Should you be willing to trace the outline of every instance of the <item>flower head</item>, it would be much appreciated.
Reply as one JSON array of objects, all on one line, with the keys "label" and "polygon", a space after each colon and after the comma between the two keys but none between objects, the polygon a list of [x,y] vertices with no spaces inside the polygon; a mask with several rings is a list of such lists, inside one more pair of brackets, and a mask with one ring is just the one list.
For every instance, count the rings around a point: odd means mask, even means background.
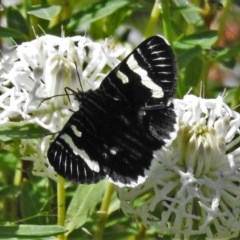
[{"label": "flower head", "polygon": [[120,199],[122,208],[125,213],[141,218],[145,225],[157,226],[162,232],[166,231],[178,238],[188,239],[189,237],[202,235],[210,239],[229,238],[239,235],[240,213],[240,193],[239,189],[240,181],[240,175],[239,171],[240,165],[240,115],[236,112],[231,110],[223,101],[222,96],[215,99],[203,99],[192,95],[188,95],[182,100],[175,100],[175,104],[178,117],[179,130],[176,138],[168,149],[164,149],[156,153],[153,165],[150,171],[149,177],[145,183],[134,189],[118,189]]},{"label": "flower head", "polygon": [[[0,89],[1,93],[0,100],[0,106],[2,110],[0,114],[0,122],[6,122],[19,115],[23,119],[31,120],[54,132],[58,130],[62,127],[62,122],[56,125],[56,119],[59,119],[59,114],[66,111],[66,106],[70,105],[68,100],[64,91],[66,87],[77,90],[85,91],[89,89],[95,89],[104,76],[102,72],[105,67],[112,68],[120,61],[117,59],[123,52],[121,49],[115,50],[109,48],[109,42],[99,43],[93,42],[88,38],[79,36],[63,38],[50,35],[46,35],[29,42],[25,42],[15,48],[10,54],[6,54],[1,61],[0,80]],[[52,97],[52,103],[59,108],[52,111],[45,111],[51,104],[46,101],[39,105],[43,99]],[[64,100],[58,97],[53,96],[65,94]],[[37,116],[32,116],[31,112],[38,112]]]},{"label": "flower head", "polygon": [[[102,43],[93,42],[90,38],[80,36],[72,37],[58,37],[50,35],[46,35],[29,42],[25,42],[15,47],[14,51],[4,55],[1,61],[0,78],[0,123],[6,123],[11,121],[28,122],[34,123],[54,133],[62,129],[72,112],[71,110],[77,110],[80,104],[74,99],[68,100],[71,96],[71,92],[67,95],[65,92],[66,87],[76,92],[81,91],[86,91],[90,89],[96,89],[105,76],[104,71],[108,71],[116,66],[120,61],[118,58],[125,53],[126,49],[120,48],[110,48],[109,40]],[[38,148],[35,158],[43,161],[34,161],[34,169],[44,175],[44,166],[47,168],[45,172],[49,172],[48,165],[46,161],[46,144],[49,140],[49,137],[37,144]],[[22,141],[24,146],[28,145],[27,141]],[[33,159],[32,156],[26,159]]]}]

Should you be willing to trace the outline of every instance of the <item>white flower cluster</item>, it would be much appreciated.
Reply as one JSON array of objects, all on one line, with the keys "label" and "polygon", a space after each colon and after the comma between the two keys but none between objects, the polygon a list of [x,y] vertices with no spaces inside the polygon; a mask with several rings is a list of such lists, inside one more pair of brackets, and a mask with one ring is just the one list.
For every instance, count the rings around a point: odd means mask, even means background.
[{"label": "white flower cluster", "polygon": [[[7,122],[15,118],[27,120],[31,120],[39,124],[50,131],[54,132],[62,128],[62,122],[59,114],[63,111],[62,105],[70,105],[65,92],[67,86],[75,91],[85,91],[89,89],[95,89],[104,76],[102,73],[104,68],[112,69],[119,61],[117,58],[124,52],[121,49],[115,50],[109,48],[109,42],[105,41],[103,44],[94,42],[88,38],[79,36],[63,38],[50,35],[45,35],[30,42],[26,42],[16,47],[16,49],[9,54],[4,55],[1,61],[0,78],[0,108],[2,109],[0,113],[0,123]],[[42,102],[40,106],[41,101],[49,97],[53,97],[51,100]],[[65,94],[65,100],[55,95]],[[49,102],[53,102],[56,109],[51,108]]]},{"label": "white flower cluster", "polygon": [[125,188],[118,188],[118,192],[122,208],[125,213],[140,218],[146,226],[155,226],[159,228],[159,231],[172,234],[177,239],[188,239],[193,236],[201,237],[204,239],[227,239],[238,236],[240,232],[240,192],[239,188],[240,184],[240,115],[236,112],[231,110],[223,101],[222,96],[215,99],[205,99],[191,95],[187,95],[183,100],[175,100],[175,107],[178,114],[178,122],[179,128],[177,136],[170,147],[161,151],[157,152],[150,173],[150,175],[146,182],[136,188],[131,189]]},{"label": "white flower cluster", "polygon": [[[90,89],[96,89],[105,76],[104,72],[106,73],[116,66],[120,61],[118,58],[125,53],[126,49],[122,48],[111,48],[109,40],[102,43],[93,42],[90,38],[80,36],[72,37],[60,37],[49,35],[45,35],[30,42],[26,42],[17,46],[9,53],[4,55],[1,61],[0,76],[0,124],[11,122],[28,122],[37,124],[46,129],[54,133],[61,130],[67,120],[72,113],[72,110],[77,110],[80,104],[72,98],[69,102],[72,92],[65,93],[65,89],[68,88],[75,92],[82,91],[86,91]],[[45,175],[49,176],[49,172],[54,172],[49,168],[46,156],[46,151],[49,145],[49,137],[37,143],[38,149],[35,157],[34,166],[34,170],[37,175]],[[30,141],[24,140],[23,153]],[[29,158],[23,158],[34,160],[33,155]]]}]

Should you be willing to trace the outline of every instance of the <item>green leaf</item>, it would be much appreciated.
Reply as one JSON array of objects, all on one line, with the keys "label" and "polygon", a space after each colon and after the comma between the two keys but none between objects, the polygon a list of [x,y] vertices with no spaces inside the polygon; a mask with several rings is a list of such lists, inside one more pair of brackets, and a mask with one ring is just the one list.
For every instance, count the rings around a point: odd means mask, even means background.
[{"label": "green leaf", "polygon": [[19,194],[19,188],[18,188],[14,186],[0,186],[0,198],[1,202],[5,197],[5,199],[9,196],[14,196],[15,194],[15,197],[18,192]]},{"label": "green leaf", "polygon": [[192,48],[196,46],[200,46],[203,49],[208,49],[212,47],[216,42],[218,38],[218,34],[217,31],[209,30],[210,31],[199,32],[201,33],[196,33],[191,35],[185,36],[181,38],[176,42],[175,43],[175,47],[179,49],[188,49]]},{"label": "green leaf", "polygon": [[178,51],[178,50],[176,51],[177,55],[177,60],[179,69],[186,67],[186,66],[190,61],[197,56],[198,56],[202,53],[202,49],[201,47],[197,45],[192,48]]},{"label": "green leaf", "polygon": [[[191,62],[189,62],[187,66],[185,71],[185,75],[184,84],[187,89],[191,89],[189,88],[194,87],[198,86],[200,78],[201,78],[201,74],[200,74],[202,70],[203,63],[203,59],[199,57],[194,57]],[[194,68],[194,72],[193,70]]]},{"label": "green leaf", "polygon": [[238,55],[239,55],[240,51],[240,42],[235,42],[237,43],[231,46],[232,47],[227,47],[227,46],[218,51],[217,50],[216,58],[221,61],[223,61],[223,60],[235,57]]},{"label": "green leaf", "polygon": [[184,18],[189,24],[202,25],[203,21],[199,13],[199,9],[197,8],[193,5],[187,0],[174,0],[174,2],[179,9],[181,10],[181,14],[182,14]]},{"label": "green leaf", "polygon": [[55,27],[57,28],[62,25],[66,27],[68,29],[72,29],[84,24],[88,24],[95,21],[107,16],[111,14],[121,8],[125,6],[131,2],[130,0],[120,0],[122,1],[114,0],[106,0],[102,1],[97,2],[99,3],[92,4],[92,6],[86,10],[78,12],[71,17],[71,18],[66,20],[62,22],[57,26]]},{"label": "green leaf", "polygon": [[108,213],[109,215],[114,212],[120,209],[120,201],[117,196],[116,191],[112,196],[110,204],[108,211]]},{"label": "green leaf", "polygon": [[[44,205],[41,198],[41,194],[40,187],[36,186],[35,186],[29,181],[25,181],[22,185],[21,189],[20,200],[20,210],[22,218],[25,219],[25,223],[38,224],[44,224],[43,219],[40,215],[39,213],[43,206]],[[30,219],[29,221],[27,220]]]},{"label": "green leaf", "polygon": [[0,238],[5,238],[3,239],[10,238],[14,238],[14,237],[19,238],[23,238],[29,237],[27,238],[53,236],[67,232],[66,231],[66,229],[64,227],[56,225],[19,225],[17,226],[0,226]]},{"label": "green leaf", "polygon": [[39,138],[45,136],[43,135],[49,134],[49,131],[45,129],[38,125],[30,123],[14,122],[8,122],[10,123],[1,124],[0,129],[0,140],[4,141],[8,141],[14,138],[29,139]]},{"label": "green leaf", "polygon": [[55,17],[59,14],[61,10],[61,6],[55,5],[50,5],[52,6],[38,7],[33,8],[27,12],[29,13],[27,14],[33,15],[39,18],[47,20],[50,20]]},{"label": "green leaf", "polygon": [[21,39],[26,40],[27,38],[27,36],[23,33],[14,29],[2,27],[0,25],[0,37],[12,38],[17,39]]},{"label": "green leaf", "polygon": [[227,58],[223,60],[222,59],[221,63],[223,66],[227,68],[232,69],[236,66],[236,59],[234,58]]},{"label": "green leaf", "polygon": [[10,6],[7,10],[7,21],[8,27],[16,30],[23,33],[28,36],[29,35],[29,31],[28,24],[25,19],[21,14],[19,10],[11,7]]},{"label": "green leaf", "polygon": [[102,181],[96,184],[86,185],[79,185],[73,197],[67,210],[66,228],[67,228],[69,232],[73,231],[73,230],[82,226],[95,211],[97,204],[102,200],[102,196],[104,192],[106,184],[106,181]]}]

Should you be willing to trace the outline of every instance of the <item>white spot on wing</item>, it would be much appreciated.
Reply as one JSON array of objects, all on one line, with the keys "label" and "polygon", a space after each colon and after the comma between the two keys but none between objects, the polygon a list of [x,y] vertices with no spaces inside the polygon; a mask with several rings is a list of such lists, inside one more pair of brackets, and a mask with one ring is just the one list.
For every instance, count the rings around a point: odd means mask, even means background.
[{"label": "white spot on wing", "polygon": [[80,174],[79,169],[79,165],[77,163],[76,167],[77,167],[76,171],[77,173],[78,178]]},{"label": "white spot on wing", "polygon": [[122,82],[124,84],[128,83],[129,81],[128,77],[123,73],[122,72],[118,70],[117,72],[117,76]]},{"label": "white spot on wing", "polygon": [[82,133],[77,129],[75,125],[72,125],[71,127],[74,133],[77,137],[81,137],[82,135]]},{"label": "white spot on wing", "polygon": [[61,136],[61,140],[62,139],[70,146],[72,150],[75,155],[79,155],[84,161],[92,171],[97,172],[101,171],[100,170],[99,164],[95,161],[91,160],[85,151],[78,148],[77,147],[72,140],[72,139],[69,135],[65,134]]},{"label": "white spot on wing", "polygon": [[141,81],[143,85],[150,89],[152,92],[152,97],[155,98],[162,98],[164,95],[162,88],[153,82],[149,77],[147,71],[139,66],[137,62],[133,56],[132,54],[127,61],[127,65],[128,64],[130,69],[136,73],[141,77]]},{"label": "white spot on wing", "polygon": [[115,155],[116,155],[118,150],[116,149],[118,148],[114,148],[110,149],[110,154]]},{"label": "white spot on wing", "polygon": [[70,169],[71,177],[73,174],[73,165],[71,161],[70,163]]}]

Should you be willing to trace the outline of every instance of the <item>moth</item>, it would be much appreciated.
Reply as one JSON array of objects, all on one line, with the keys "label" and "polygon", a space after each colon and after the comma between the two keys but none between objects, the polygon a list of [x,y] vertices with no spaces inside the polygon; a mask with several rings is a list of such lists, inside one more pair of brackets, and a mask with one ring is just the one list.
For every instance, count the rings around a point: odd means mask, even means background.
[{"label": "moth", "polygon": [[154,152],[165,146],[171,135],[175,130],[174,126],[176,122],[176,115],[174,111],[173,98],[176,87],[176,63],[173,51],[166,40],[163,37],[156,35],[145,40],[138,46],[117,66],[107,75],[101,83],[98,89],[84,92],[76,92],[75,97],[79,104],[79,110],[74,112],[56,138],[50,145],[47,155],[49,161],[55,171],[63,177],[69,180],[85,184],[96,183],[102,179],[107,178],[117,184],[122,185],[133,186],[141,182],[145,177],[146,172],[150,167],[154,156]]}]

